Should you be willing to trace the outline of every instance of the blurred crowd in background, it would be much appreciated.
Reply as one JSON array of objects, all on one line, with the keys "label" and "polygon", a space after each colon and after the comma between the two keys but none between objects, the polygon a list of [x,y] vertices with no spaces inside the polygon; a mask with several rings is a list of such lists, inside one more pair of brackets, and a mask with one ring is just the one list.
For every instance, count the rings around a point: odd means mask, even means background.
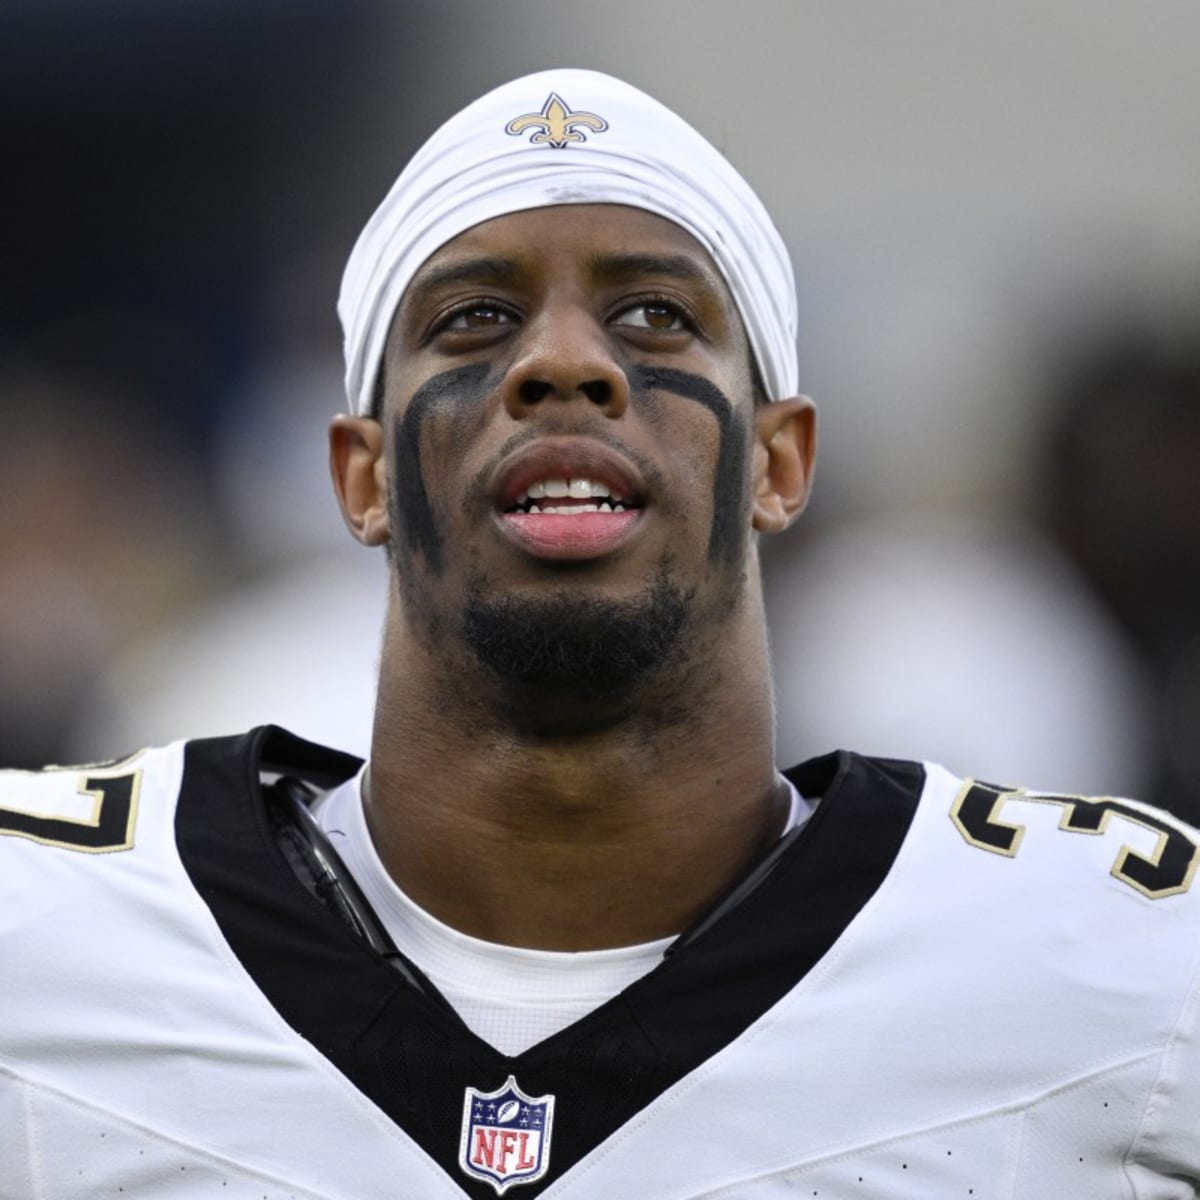
[{"label": "blurred crowd in background", "polygon": [[1200,8],[1191,0],[868,3],[864,0],[613,0],[597,7],[537,0],[198,0],[189,4],[13,1],[0,9],[0,120],[6,128],[0,343],[0,766],[82,761],[172,737],[234,731],[267,720],[360,753],[367,749],[386,577],[382,556],[359,549],[342,530],[325,469],[325,426],[343,404],[335,300],[341,268],[360,227],[425,134],[473,96],[517,74],[559,64],[607,69],[659,96],[704,131],[759,189],[791,248],[800,290],[802,384],[820,406],[820,454],[814,503],[792,535],[764,543],[783,762],[837,747],[943,761],[956,771],[1034,788],[1138,795],[1200,820],[1200,70]]}]

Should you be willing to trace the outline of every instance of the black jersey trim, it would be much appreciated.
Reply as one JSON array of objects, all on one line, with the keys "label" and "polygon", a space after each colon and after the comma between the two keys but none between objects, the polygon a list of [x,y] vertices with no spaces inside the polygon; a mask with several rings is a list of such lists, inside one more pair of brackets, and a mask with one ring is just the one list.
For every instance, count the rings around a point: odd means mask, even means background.
[{"label": "black jersey trim", "polygon": [[495,1200],[490,1186],[468,1179],[456,1168],[464,1089],[495,1090],[513,1073],[525,1093],[557,1096],[550,1172],[519,1190],[520,1200],[531,1200],[663,1092],[729,1044],[801,981],[840,937],[886,877],[907,834],[925,779],[919,764],[866,759],[840,751],[785,773],[804,795],[821,801],[804,830],[756,889],[697,936],[684,939],[660,966],[583,1019],[517,1057],[506,1057],[469,1031],[438,995],[418,992],[302,886],[273,840],[260,785],[261,767],[306,776],[328,786],[352,775],[360,761],[265,727],[238,739],[212,739],[187,745],[176,833],[185,868],[237,957],[282,1017],[418,1143],[470,1197]]}]

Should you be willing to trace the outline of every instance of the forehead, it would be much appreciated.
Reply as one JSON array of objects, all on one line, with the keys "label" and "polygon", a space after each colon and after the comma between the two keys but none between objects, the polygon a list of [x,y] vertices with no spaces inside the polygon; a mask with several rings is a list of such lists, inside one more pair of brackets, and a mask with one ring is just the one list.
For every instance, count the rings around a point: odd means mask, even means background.
[{"label": "forehead", "polygon": [[582,273],[600,284],[654,274],[666,276],[708,294],[725,308],[734,309],[730,293],[710,254],[686,229],[657,214],[628,206],[607,204],[569,204],[520,211],[492,218],[457,235],[434,252],[413,275],[401,303],[401,309],[441,288],[488,277],[515,282],[556,269]]}]

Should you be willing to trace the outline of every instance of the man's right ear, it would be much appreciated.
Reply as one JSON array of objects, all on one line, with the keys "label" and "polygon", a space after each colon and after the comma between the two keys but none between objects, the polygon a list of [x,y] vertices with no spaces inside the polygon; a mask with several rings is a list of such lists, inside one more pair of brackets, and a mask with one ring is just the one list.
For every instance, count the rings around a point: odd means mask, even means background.
[{"label": "man's right ear", "polygon": [[332,422],[329,433],[330,466],[334,487],[346,526],[357,540],[368,547],[386,544],[390,533],[386,468],[383,452],[383,431],[379,423],[372,418],[338,415]]}]

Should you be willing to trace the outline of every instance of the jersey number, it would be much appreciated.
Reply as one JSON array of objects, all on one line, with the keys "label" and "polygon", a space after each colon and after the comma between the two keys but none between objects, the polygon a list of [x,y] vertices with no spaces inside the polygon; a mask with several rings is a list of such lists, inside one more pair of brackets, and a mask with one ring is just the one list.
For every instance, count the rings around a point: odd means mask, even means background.
[{"label": "jersey number", "polygon": [[1155,899],[1188,891],[1200,861],[1200,847],[1178,827],[1132,806],[1113,799],[1042,795],[1002,789],[973,781],[967,783],[957,797],[950,815],[967,843],[996,854],[1015,857],[1025,833],[1025,826],[1000,820],[999,813],[1008,801],[1017,800],[1057,805],[1064,809],[1058,829],[1083,834],[1103,834],[1114,814],[1157,834],[1157,842],[1151,853],[1142,855],[1126,844],[1121,847],[1111,870],[1112,875],[1148,897]]},{"label": "jersey number", "polygon": [[92,853],[112,852],[132,848],[138,801],[141,771],[115,776],[89,776],[86,772],[79,777],[78,794],[93,798],[90,816],[79,818],[43,816],[20,810],[0,808],[0,833],[23,837],[48,845]]}]

